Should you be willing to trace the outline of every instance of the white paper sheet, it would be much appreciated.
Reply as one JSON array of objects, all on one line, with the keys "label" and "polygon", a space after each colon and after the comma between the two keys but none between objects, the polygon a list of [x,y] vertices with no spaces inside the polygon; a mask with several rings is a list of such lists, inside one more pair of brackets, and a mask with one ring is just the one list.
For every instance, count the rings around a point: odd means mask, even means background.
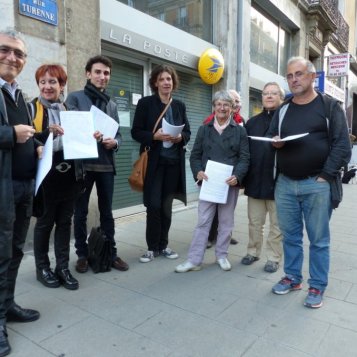
[{"label": "white paper sheet", "polygon": [[288,136],[279,140],[277,140],[272,138],[253,136],[247,136],[250,138],[254,140],[264,141],[273,142],[282,142],[289,141],[301,138],[302,137],[309,135],[309,133],[301,133],[303,134],[299,134]]},{"label": "white paper sheet", "polygon": [[229,189],[229,185],[225,182],[227,178],[231,176],[233,171],[233,166],[220,163],[210,160],[208,160],[205,171],[206,176],[207,175],[208,179],[207,181],[203,180],[200,192],[199,199],[205,201],[224,204],[227,202],[227,198]]},{"label": "white paper sheet", "polygon": [[46,142],[43,148],[42,154],[42,158],[38,160],[38,165],[36,174],[35,187],[35,197],[40,186],[42,182],[50,170],[52,166],[53,152],[53,133],[51,132],[48,137]]},{"label": "white paper sheet", "polygon": [[64,159],[76,159],[97,158],[98,156],[97,144],[96,140],[93,136],[94,130],[93,116],[91,112],[81,111],[61,111],[60,114],[61,126],[64,130],[64,135],[62,136],[64,152]]},{"label": "white paper sheet", "polygon": [[115,120],[99,109],[93,105],[92,105],[90,109],[90,111],[93,115],[94,125],[94,130],[97,130],[103,134],[103,139],[110,138],[115,138],[119,125]]},{"label": "white paper sheet", "polygon": [[[184,124],[180,126],[175,126],[167,122],[165,118],[163,118],[162,121],[162,129],[164,134],[168,134],[174,137],[177,137],[182,131],[185,125]],[[172,146],[174,144],[171,142],[165,141],[167,142],[163,142],[163,146],[166,148],[168,148]]]}]

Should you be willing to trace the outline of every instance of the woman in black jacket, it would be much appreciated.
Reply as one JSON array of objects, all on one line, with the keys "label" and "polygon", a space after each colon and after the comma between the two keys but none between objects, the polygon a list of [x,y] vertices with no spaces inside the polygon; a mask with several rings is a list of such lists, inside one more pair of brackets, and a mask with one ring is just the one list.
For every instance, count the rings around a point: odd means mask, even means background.
[{"label": "woman in black jacket", "polygon": [[[146,239],[148,247],[148,251],[140,257],[140,261],[144,263],[150,262],[159,255],[172,259],[178,258],[178,254],[168,247],[168,235],[171,223],[173,198],[176,198],[187,204],[186,191],[185,168],[185,146],[190,138],[190,128],[186,113],[185,103],[171,98],[173,92],[178,86],[178,77],[176,71],[171,66],[159,65],[152,70],[149,82],[153,95],[142,98],[138,103],[131,132],[133,138],[141,144],[140,153],[148,147],[148,165],[145,180],[143,197],[147,212]],[[170,124],[177,126],[184,125],[183,132],[176,137],[163,133],[161,119],[154,134],[153,131],[156,121],[171,99],[173,99],[164,116],[165,120]],[[168,148],[163,146],[164,142],[173,144]]]},{"label": "woman in black jacket", "polygon": [[[74,202],[79,192],[83,178],[83,171],[81,162],[72,160],[64,160],[62,138],[64,132],[60,124],[60,112],[66,109],[61,98],[68,77],[61,65],[41,65],[36,71],[35,78],[40,90],[40,96],[34,99],[30,106],[33,116],[33,122],[36,130],[35,137],[45,143],[51,132],[53,136],[53,156],[52,167],[42,183],[37,194],[42,197],[43,205],[43,211],[37,219],[34,231],[34,250],[37,280],[47,287],[52,288],[58,287],[62,284],[67,289],[74,290],[78,288],[78,282],[71,274],[68,268],[70,248],[71,224],[74,207]],[[48,256],[50,235],[55,224],[54,241],[54,248],[56,259],[55,273],[50,269],[50,261]]]}]

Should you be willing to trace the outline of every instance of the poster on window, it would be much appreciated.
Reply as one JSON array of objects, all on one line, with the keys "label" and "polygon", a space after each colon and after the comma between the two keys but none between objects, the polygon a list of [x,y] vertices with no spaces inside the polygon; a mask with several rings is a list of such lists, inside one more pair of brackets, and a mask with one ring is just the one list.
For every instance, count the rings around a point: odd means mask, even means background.
[{"label": "poster on window", "polygon": [[331,77],[347,76],[348,75],[349,67],[349,62],[350,54],[348,53],[344,53],[340,54],[332,55],[328,56],[328,76]]}]

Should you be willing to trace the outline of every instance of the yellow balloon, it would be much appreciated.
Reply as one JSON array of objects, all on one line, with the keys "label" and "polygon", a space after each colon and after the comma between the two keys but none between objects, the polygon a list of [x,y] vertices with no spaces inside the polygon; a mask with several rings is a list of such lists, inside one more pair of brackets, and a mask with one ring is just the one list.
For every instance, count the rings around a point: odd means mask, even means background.
[{"label": "yellow balloon", "polygon": [[198,63],[198,71],[201,78],[205,83],[210,84],[214,84],[218,82],[222,78],[224,70],[224,60],[222,55],[217,49],[211,48],[205,51],[201,56]]}]

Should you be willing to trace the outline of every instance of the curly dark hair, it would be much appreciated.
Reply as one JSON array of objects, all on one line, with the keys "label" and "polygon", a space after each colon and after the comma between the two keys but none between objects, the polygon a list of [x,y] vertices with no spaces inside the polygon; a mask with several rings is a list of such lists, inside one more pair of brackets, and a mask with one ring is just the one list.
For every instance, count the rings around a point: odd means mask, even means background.
[{"label": "curly dark hair", "polygon": [[161,73],[166,72],[170,74],[173,82],[173,90],[177,89],[179,85],[179,79],[176,70],[172,67],[171,66],[162,64],[163,65],[158,65],[152,69],[150,76],[149,81],[149,83],[150,87],[153,93],[157,94],[158,93],[158,89],[155,85],[156,82]]},{"label": "curly dark hair", "polygon": [[101,63],[106,66],[110,68],[110,72],[111,72],[112,66],[112,62],[108,57],[101,55],[96,55],[98,56],[91,57],[87,62],[85,67],[85,71],[87,72],[91,72],[92,66],[97,63]]}]

